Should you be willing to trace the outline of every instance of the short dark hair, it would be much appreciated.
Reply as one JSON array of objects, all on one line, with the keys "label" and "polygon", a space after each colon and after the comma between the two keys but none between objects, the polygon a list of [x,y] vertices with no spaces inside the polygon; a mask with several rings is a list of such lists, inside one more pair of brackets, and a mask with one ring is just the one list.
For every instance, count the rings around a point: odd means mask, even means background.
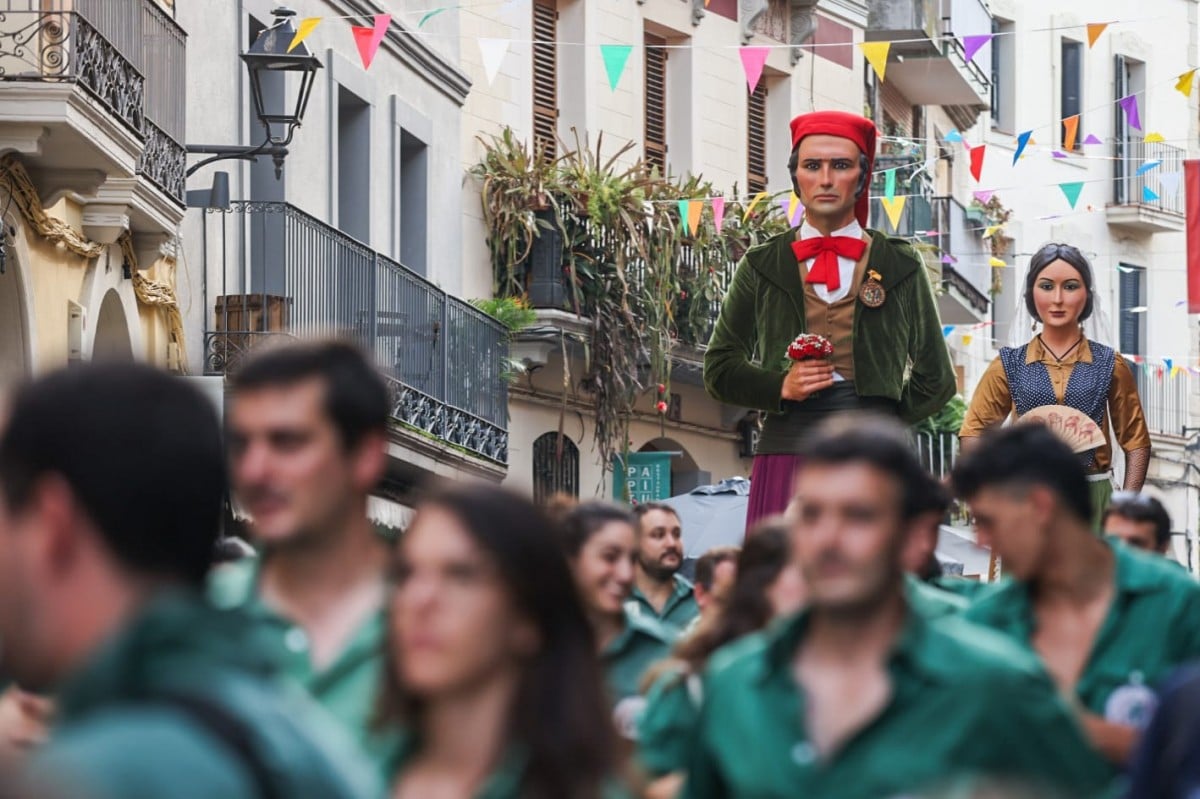
[{"label": "short dark hair", "polygon": [[64,479],[115,559],[131,572],[201,586],[209,568],[218,532],[226,481],[220,428],[212,402],[183,380],[142,364],[85,364],[48,375],[16,391],[0,442],[0,479],[7,504],[17,512],[27,506],[39,481],[52,474]]},{"label": "short dark hair", "polygon": [[390,409],[388,389],[381,375],[358,346],[348,342],[329,340],[316,340],[291,343],[262,350],[246,361],[234,374],[230,382],[231,391],[235,394],[264,389],[290,386],[312,379],[320,379],[324,385],[326,413],[334,424],[346,449],[353,449],[368,433],[385,431]]},{"label": "short dark hair", "polygon": [[843,414],[821,424],[800,450],[804,465],[837,465],[866,464],[888,475],[897,485],[901,499],[901,517],[908,522],[930,508],[931,502],[928,495],[931,479],[920,462],[909,439],[907,429],[894,419],[868,413],[853,412]]},{"label": "short dark hair", "polygon": [[1080,314],[1079,321],[1083,321],[1089,318],[1094,308],[1094,285],[1092,269],[1088,260],[1079,249],[1071,245],[1056,243],[1051,243],[1043,246],[1032,255],[1025,283],[1024,300],[1028,311],[1034,320],[1039,320],[1033,297],[1033,289],[1038,275],[1055,260],[1062,260],[1077,269],[1080,273],[1087,292],[1087,300]]},{"label": "short dark hair", "polygon": [[575,558],[590,538],[607,524],[614,522],[626,523],[636,531],[637,527],[637,519],[633,512],[623,506],[603,500],[589,500],[578,504],[563,517],[560,527],[561,541],[565,554],[570,558]]},{"label": "short dark hair", "polygon": [[1159,500],[1145,493],[1133,492],[1116,492],[1102,517],[1105,523],[1109,516],[1116,515],[1138,523],[1153,523],[1155,527],[1155,542],[1157,547],[1163,549],[1171,538],[1171,517]]},{"label": "short dark hair", "polygon": [[650,501],[637,504],[633,506],[633,513],[639,523],[643,517],[653,511],[661,511],[672,515],[679,519],[679,515],[675,508],[668,504],[658,501]]},{"label": "short dark hair", "polygon": [[711,590],[714,582],[716,569],[721,564],[727,562],[736,562],[740,552],[740,548],[733,546],[720,546],[708,550],[697,559],[694,574],[695,578],[694,582],[707,590]]},{"label": "short dark hair", "polygon": [[989,430],[981,437],[975,447],[959,459],[952,473],[952,479],[957,495],[968,500],[987,487],[1017,488],[1022,489],[1038,485],[1050,489],[1079,521],[1091,524],[1093,505],[1085,471],[1079,457],[1046,426],[1036,423],[1030,423]]}]

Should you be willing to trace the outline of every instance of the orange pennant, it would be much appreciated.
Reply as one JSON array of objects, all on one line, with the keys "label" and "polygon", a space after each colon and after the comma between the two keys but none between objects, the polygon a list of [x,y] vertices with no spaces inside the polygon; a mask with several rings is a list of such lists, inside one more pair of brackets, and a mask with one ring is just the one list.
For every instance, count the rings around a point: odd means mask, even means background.
[{"label": "orange pennant", "polygon": [[704,204],[703,200],[691,200],[688,205],[688,225],[693,234],[698,232],[699,228],[702,209]]},{"label": "orange pennant", "polygon": [[1090,23],[1086,25],[1088,38],[1089,49],[1093,46],[1095,42],[1104,31],[1108,27],[1109,23]]},{"label": "orange pennant", "polygon": [[1070,117],[1064,118],[1062,121],[1064,131],[1063,142],[1063,146],[1064,150],[1069,151],[1074,149],[1076,137],[1077,137],[1078,127],[1080,117],[1077,114]]}]

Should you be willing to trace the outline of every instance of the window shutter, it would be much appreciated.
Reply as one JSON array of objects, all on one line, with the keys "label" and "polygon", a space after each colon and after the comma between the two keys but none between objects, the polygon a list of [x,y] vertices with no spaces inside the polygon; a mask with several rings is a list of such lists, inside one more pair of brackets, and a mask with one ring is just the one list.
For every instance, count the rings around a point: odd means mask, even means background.
[{"label": "window shutter", "polygon": [[667,42],[662,38],[648,33],[644,35],[645,51],[645,89],[644,100],[645,132],[645,160],[648,167],[657,167],[660,175],[666,176],[666,154],[667,150],[666,127],[666,66],[668,51],[665,46]]},{"label": "window shutter", "polygon": [[1120,351],[1127,354],[1141,354],[1140,337],[1141,318],[1139,313],[1130,313],[1130,309],[1141,306],[1141,285],[1143,270],[1129,267],[1123,264],[1119,272],[1120,332]]},{"label": "window shutter", "polygon": [[558,108],[557,87],[557,22],[558,14],[555,0],[534,0],[533,7],[533,131],[535,148],[542,148],[550,158],[556,157]]},{"label": "window shutter", "polygon": [[[1082,81],[1082,43],[1063,39],[1061,45],[1061,62],[1062,74],[1061,78],[1060,109],[1062,119],[1077,115],[1082,115],[1081,99]],[[1082,136],[1077,134],[1073,149],[1081,149]],[[1066,129],[1064,124],[1060,131],[1060,142],[1065,145]],[[1077,131],[1083,131],[1081,118]]]},{"label": "window shutter", "polygon": [[748,98],[748,120],[747,143],[748,156],[747,169],[747,189],[750,196],[767,190],[766,137],[766,104],[767,92],[765,79],[760,80],[755,90]]}]

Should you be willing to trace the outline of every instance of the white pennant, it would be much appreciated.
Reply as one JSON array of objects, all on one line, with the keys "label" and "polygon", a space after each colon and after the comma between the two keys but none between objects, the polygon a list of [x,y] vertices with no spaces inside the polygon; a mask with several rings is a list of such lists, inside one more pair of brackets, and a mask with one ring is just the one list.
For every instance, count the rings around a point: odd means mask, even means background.
[{"label": "white pennant", "polygon": [[1181,178],[1180,172],[1171,172],[1169,173],[1163,173],[1158,176],[1160,186],[1163,190],[1164,194],[1169,195],[1174,195],[1178,190]]},{"label": "white pennant", "polygon": [[478,41],[486,76],[489,86],[494,82],[510,45],[510,39],[488,38],[480,38]]}]

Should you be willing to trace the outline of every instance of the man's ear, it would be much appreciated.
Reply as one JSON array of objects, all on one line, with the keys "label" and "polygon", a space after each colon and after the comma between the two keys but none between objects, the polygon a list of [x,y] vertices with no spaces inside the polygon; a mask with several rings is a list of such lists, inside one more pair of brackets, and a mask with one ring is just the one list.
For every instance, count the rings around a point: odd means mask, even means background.
[{"label": "man's ear", "polygon": [[1034,485],[1028,488],[1026,500],[1030,505],[1037,522],[1042,525],[1048,525],[1053,519],[1060,503],[1054,493],[1048,486]]},{"label": "man's ear", "polygon": [[59,476],[51,474],[39,478],[33,487],[23,513],[31,514],[36,538],[32,543],[35,551],[36,568],[44,569],[49,575],[60,575],[70,570],[79,555],[82,540],[80,534],[83,525],[91,524],[66,480]]},{"label": "man's ear", "polygon": [[354,482],[364,490],[369,492],[374,489],[382,479],[386,471],[388,442],[386,433],[382,431],[374,431],[366,434],[358,443],[353,454],[353,472]]}]

